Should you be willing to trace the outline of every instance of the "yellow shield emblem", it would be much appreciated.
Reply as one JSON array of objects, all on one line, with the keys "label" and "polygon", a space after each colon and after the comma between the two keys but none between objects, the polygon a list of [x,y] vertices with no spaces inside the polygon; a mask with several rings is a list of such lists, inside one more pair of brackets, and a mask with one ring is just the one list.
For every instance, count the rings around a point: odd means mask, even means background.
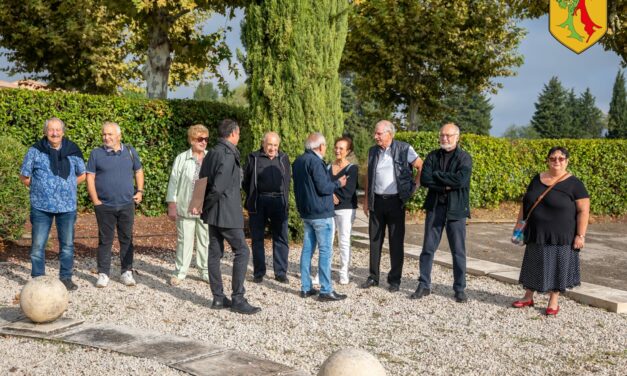
[{"label": "yellow shield emblem", "polygon": [[600,38],[604,36],[607,30],[607,0],[550,0],[549,21],[549,29],[551,34],[562,44],[571,50],[578,54],[582,52],[597,42]]}]

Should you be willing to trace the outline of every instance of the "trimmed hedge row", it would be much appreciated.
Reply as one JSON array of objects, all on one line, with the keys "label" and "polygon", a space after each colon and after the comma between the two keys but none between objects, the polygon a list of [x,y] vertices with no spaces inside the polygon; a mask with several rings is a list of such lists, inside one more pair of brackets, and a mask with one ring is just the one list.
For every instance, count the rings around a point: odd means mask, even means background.
[{"label": "trimmed hedge row", "polygon": [[[139,210],[148,215],[156,215],[165,212],[165,197],[171,165],[176,155],[188,148],[186,133],[188,125],[203,123],[209,128],[211,138],[215,138],[215,127],[223,118],[234,118],[240,122],[242,135],[239,146],[243,157],[253,149],[253,138],[249,131],[246,109],[220,103],[185,100],[149,100],[65,93],[34,92],[22,90],[0,90],[0,129],[3,135],[11,136],[27,147],[41,137],[44,120],[52,116],[57,116],[66,122],[66,135],[80,146],[87,158],[90,150],[101,145],[101,124],[108,120],[118,122],[123,129],[123,141],[136,147],[143,163],[146,177],[146,194]],[[584,182],[591,196],[592,213],[618,215],[627,214],[627,140],[511,140],[468,134],[462,136],[461,145],[472,155],[474,163],[470,199],[472,207],[492,207],[501,202],[520,200],[532,175],[546,169],[545,158],[550,147],[560,144],[571,152],[569,170]],[[437,132],[398,132],[397,139],[409,142],[421,156],[438,147]],[[408,206],[413,210],[419,210],[427,193],[421,188]],[[81,185],[79,192],[79,205],[81,209],[91,208],[85,186]],[[292,161],[297,156],[289,155]],[[294,209],[290,214],[297,215]]]},{"label": "trimmed hedge row", "polygon": [[[461,145],[473,157],[473,171],[471,179],[470,201],[471,207],[493,207],[504,201],[520,201],[531,178],[536,174],[547,169],[546,156],[552,146],[563,146],[570,152],[569,171],[583,181],[591,197],[591,213],[598,214],[621,215],[627,213],[627,140],[584,139],[532,140],[513,140],[468,134],[461,137]],[[430,151],[438,147],[438,132],[399,132],[396,137],[413,145],[418,154],[424,157]],[[420,189],[409,205],[411,210],[420,208],[426,196],[426,190]]]},{"label": "trimmed hedge row", "polygon": [[[211,138],[215,138],[217,125],[223,118],[232,118],[240,122],[242,135],[240,147],[243,155],[252,149],[252,137],[248,131],[246,109],[219,103],[188,100],[151,100],[67,93],[34,92],[23,90],[0,90],[0,130],[2,134],[11,136],[25,146],[29,146],[42,137],[43,125],[46,119],[55,116],[66,122],[66,136],[77,144],[83,151],[86,159],[93,148],[102,145],[101,128],[104,121],[113,121],[119,123],[122,129],[122,142],[133,145],[137,150],[142,161],[146,179],[144,200],[139,208],[144,214],[152,215],[162,214],[165,210],[165,199],[169,175],[174,158],[189,147],[186,134],[188,126],[201,122],[209,128]],[[80,209],[92,208],[83,183],[79,190],[78,204]],[[19,170],[19,165],[14,167]]]},{"label": "trimmed hedge row", "polygon": [[0,241],[0,252],[2,252],[2,239],[14,240],[19,238],[23,231],[25,222],[28,215],[29,199],[28,190],[22,183],[19,178],[19,169],[15,166],[20,164],[27,150],[27,148],[9,136],[4,135],[0,135]]}]

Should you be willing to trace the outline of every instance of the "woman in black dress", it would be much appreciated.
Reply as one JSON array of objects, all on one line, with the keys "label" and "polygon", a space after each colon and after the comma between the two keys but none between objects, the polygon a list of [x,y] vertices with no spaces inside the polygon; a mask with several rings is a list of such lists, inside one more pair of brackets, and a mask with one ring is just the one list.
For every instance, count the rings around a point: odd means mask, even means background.
[{"label": "woman in black dress", "polygon": [[548,170],[537,175],[533,178],[526,191],[518,218],[520,220],[525,218],[537,199],[548,187],[557,182],[531,213],[524,231],[524,237],[526,245],[519,281],[526,290],[524,298],[513,303],[513,307],[520,308],[534,305],[533,297],[535,292],[549,292],[550,296],[546,311],[546,315],[556,315],[559,311],[558,298],[560,293],[570,288],[580,285],[579,251],[583,248],[588,223],[590,202],[588,193],[581,181],[567,171],[569,153],[564,147],[552,147],[547,156]]}]

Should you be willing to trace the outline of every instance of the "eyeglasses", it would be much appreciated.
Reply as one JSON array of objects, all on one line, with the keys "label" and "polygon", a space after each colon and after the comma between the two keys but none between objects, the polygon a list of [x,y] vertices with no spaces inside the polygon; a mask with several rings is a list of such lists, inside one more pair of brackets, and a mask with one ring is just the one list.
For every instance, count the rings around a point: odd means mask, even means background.
[{"label": "eyeglasses", "polygon": [[204,141],[204,142],[208,142],[209,140],[209,138],[207,137],[200,137],[196,138],[196,141],[200,143]]},{"label": "eyeglasses", "polygon": [[568,159],[565,157],[559,156],[561,157],[550,157],[547,159],[551,162],[563,162]]},{"label": "eyeglasses", "polygon": [[452,137],[459,135],[456,133],[452,134],[439,134],[439,137],[442,138],[454,138]]}]

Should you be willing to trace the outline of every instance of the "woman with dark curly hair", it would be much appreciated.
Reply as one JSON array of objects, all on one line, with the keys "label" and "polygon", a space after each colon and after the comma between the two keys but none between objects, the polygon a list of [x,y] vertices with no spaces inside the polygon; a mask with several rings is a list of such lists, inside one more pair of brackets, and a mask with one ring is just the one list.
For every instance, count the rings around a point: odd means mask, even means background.
[{"label": "woman with dark curly hair", "polygon": [[524,241],[526,245],[519,281],[526,290],[523,299],[513,302],[513,307],[520,308],[534,305],[533,297],[535,292],[549,292],[549,303],[545,311],[546,315],[555,315],[559,312],[558,297],[561,292],[580,285],[579,251],[584,247],[589,215],[590,202],[588,193],[583,183],[567,171],[569,160],[569,153],[564,147],[552,147],[547,156],[548,169],[534,177],[528,187],[518,217],[518,221],[527,218],[524,234]]}]

